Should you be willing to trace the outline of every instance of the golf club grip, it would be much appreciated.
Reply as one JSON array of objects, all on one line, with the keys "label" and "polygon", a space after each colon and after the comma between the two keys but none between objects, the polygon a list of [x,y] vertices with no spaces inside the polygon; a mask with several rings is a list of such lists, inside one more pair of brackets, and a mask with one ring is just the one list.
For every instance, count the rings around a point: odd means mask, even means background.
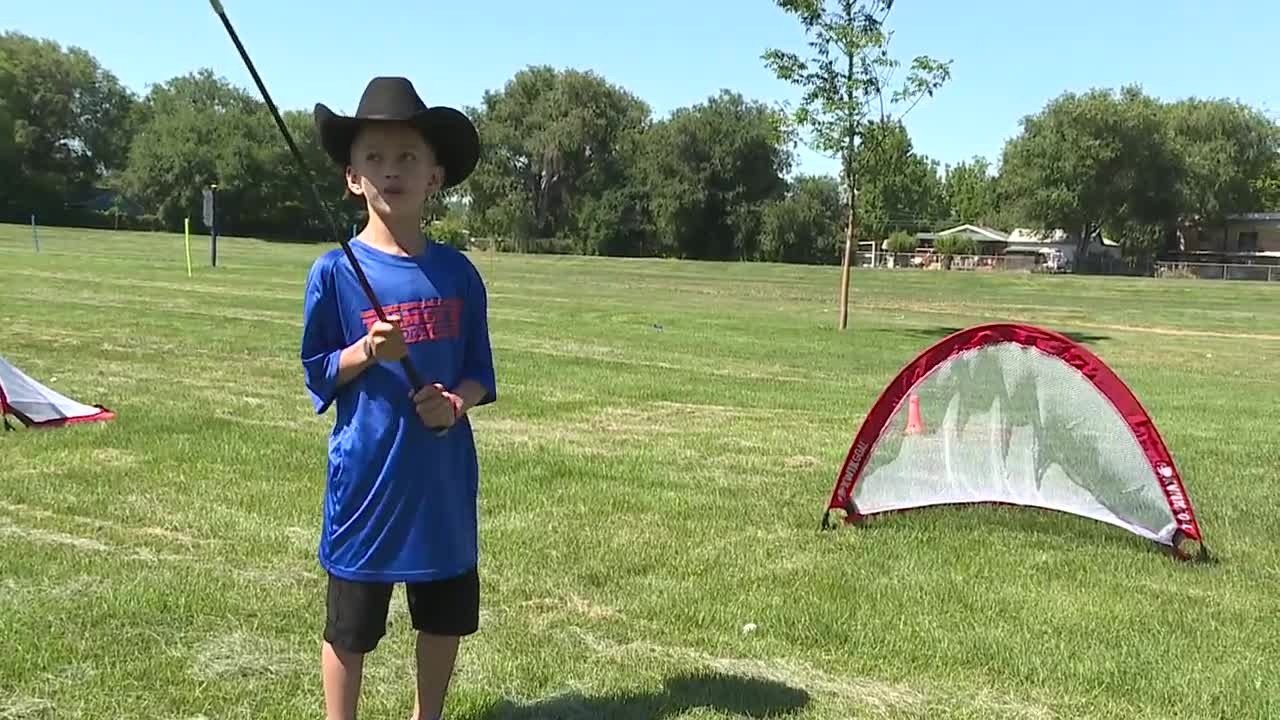
[{"label": "golf club grip", "polygon": [[[349,246],[320,195],[308,168],[278,110],[219,0],[210,0],[212,6],[237,49],[268,107],[279,130],[286,142],[296,163],[295,169],[311,191],[313,201],[327,222],[331,233],[340,239],[340,243],[359,281],[379,320],[386,322],[385,313],[359,262]],[[407,356],[400,361],[415,393],[423,388],[424,384]]]}]

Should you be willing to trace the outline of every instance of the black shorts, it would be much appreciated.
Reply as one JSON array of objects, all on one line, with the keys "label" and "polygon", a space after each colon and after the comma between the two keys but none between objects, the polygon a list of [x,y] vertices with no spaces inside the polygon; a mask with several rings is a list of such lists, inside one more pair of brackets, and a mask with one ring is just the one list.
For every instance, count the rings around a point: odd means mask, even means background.
[{"label": "black shorts", "polygon": [[[325,640],[336,647],[349,652],[366,653],[374,650],[385,633],[389,607],[394,585],[389,583],[374,583],[350,581],[329,575],[327,595],[327,619],[323,635]],[[476,633],[479,621],[479,582],[477,570],[473,569],[463,575],[439,581],[405,584],[408,607],[413,628],[421,632],[442,636],[459,637]]]}]

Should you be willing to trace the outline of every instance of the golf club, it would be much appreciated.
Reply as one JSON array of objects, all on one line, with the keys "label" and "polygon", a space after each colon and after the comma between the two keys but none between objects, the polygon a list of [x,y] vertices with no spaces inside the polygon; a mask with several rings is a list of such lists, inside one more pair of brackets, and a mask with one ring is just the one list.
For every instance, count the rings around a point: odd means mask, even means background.
[{"label": "golf club", "polygon": [[[296,169],[301,179],[310,188],[313,200],[328,224],[330,230],[337,238],[379,320],[386,322],[387,318],[362,268],[350,247],[348,240],[340,230],[318,191],[312,175],[273,101],[219,0],[210,0],[211,5],[231,38],[271,113],[278,128],[287,143],[296,162]],[[415,393],[424,386],[407,355],[400,361]],[[434,428],[441,434],[446,428]]]}]

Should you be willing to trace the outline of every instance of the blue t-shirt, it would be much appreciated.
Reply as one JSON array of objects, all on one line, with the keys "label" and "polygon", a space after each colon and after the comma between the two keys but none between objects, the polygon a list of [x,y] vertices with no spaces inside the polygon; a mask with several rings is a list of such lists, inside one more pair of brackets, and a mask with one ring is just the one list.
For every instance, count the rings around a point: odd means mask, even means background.
[{"label": "blue t-shirt", "polygon": [[[471,570],[478,563],[478,466],[471,426],[464,418],[440,437],[418,418],[411,398],[412,387],[399,361],[375,363],[343,387],[335,387],[341,350],[360,340],[377,317],[340,247],[316,259],[306,282],[301,354],[305,383],[318,414],[335,405],[335,425],[329,439],[327,483],[318,556],[325,570],[348,580],[383,582],[418,582],[449,578]],[[407,257],[386,253],[355,239],[349,243],[386,315],[398,315],[412,364],[422,382],[452,389],[468,378],[490,390],[480,404],[496,400],[495,376],[488,333],[486,289],[477,270],[467,257],[451,246],[429,242],[422,255]]]}]

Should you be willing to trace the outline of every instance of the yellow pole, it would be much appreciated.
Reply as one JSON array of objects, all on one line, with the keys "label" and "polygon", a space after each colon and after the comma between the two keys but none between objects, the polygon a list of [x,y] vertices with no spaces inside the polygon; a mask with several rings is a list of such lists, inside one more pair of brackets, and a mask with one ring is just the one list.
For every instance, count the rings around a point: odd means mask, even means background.
[{"label": "yellow pole", "polygon": [[184,221],[184,232],[186,255],[188,273],[189,279],[192,275],[191,259],[190,250],[190,237],[189,233],[190,227],[190,219],[188,216]]}]

